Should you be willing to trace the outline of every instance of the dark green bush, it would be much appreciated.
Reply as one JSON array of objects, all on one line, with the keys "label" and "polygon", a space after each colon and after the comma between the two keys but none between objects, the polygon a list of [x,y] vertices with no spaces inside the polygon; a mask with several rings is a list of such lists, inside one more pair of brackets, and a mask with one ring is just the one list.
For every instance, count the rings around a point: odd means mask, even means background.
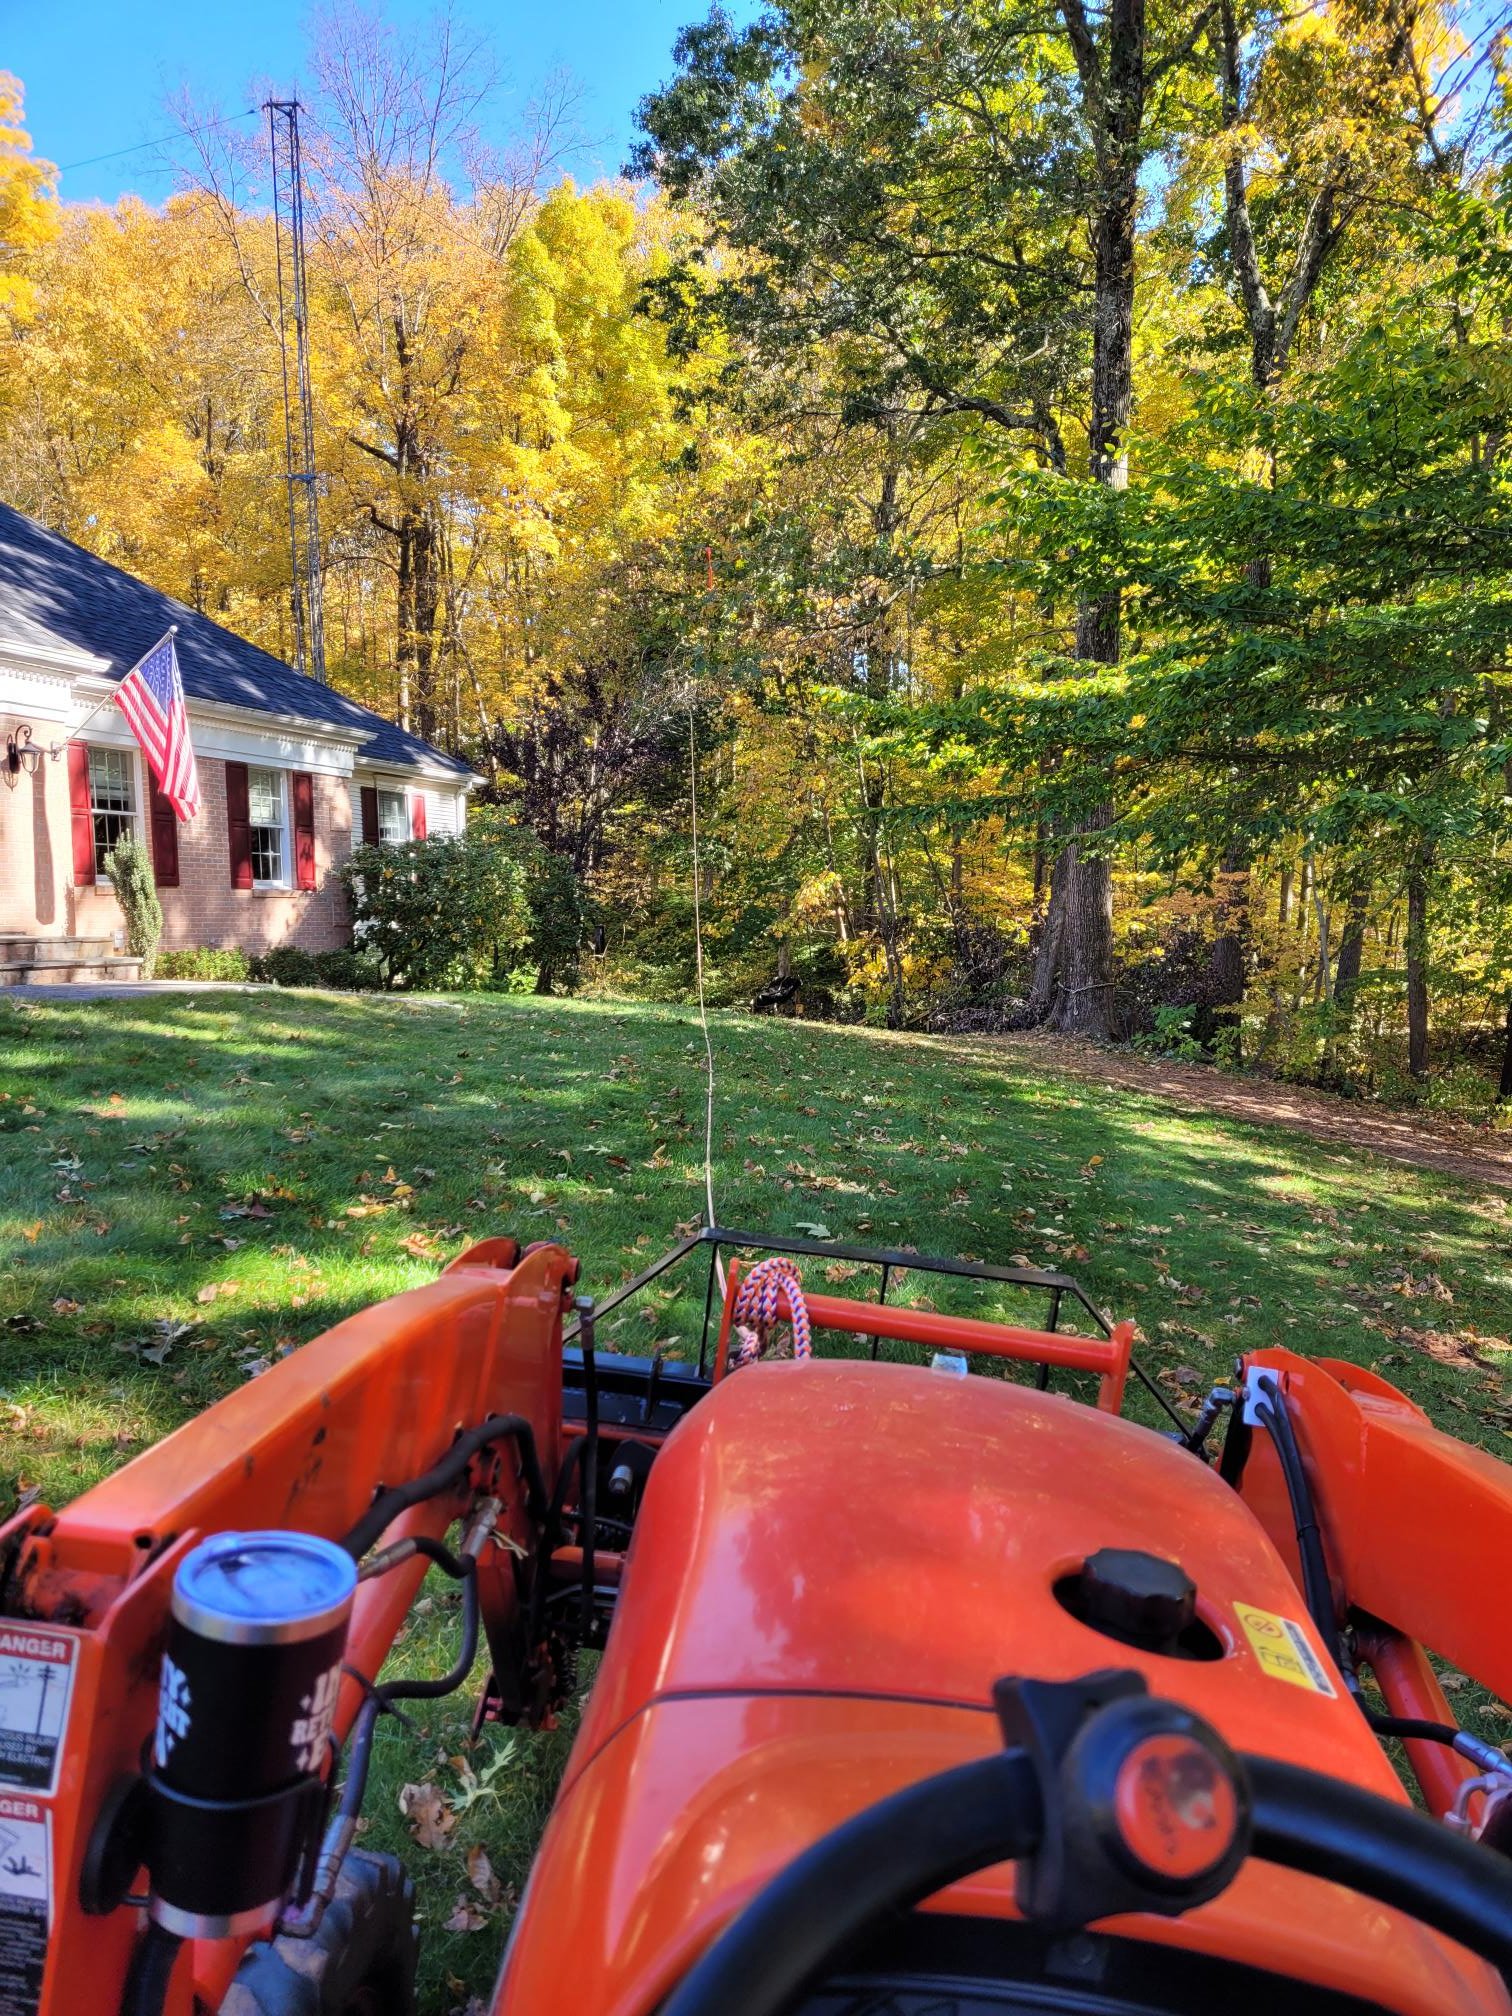
[{"label": "dark green bush", "polygon": [[339,948],[317,954],[315,960],[321,986],[346,991],[373,991],[383,987],[383,978],[376,959],[352,948]]},{"label": "dark green bush", "polygon": [[268,982],[286,987],[314,987],[321,983],[316,955],[295,946],[280,946],[253,957],[251,961],[251,978],[261,982]]},{"label": "dark green bush", "polygon": [[156,959],[155,977],[167,979],[242,982],[252,978],[251,961],[245,952],[234,948],[191,947],[161,952]]},{"label": "dark green bush", "polygon": [[369,955],[351,948],[338,948],[315,953],[293,946],[282,946],[255,957],[249,962],[253,979],[286,987],[321,987],[346,991],[364,991],[382,988],[383,980],[377,961]]},{"label": "dark green bush", "polygon": [[377,962],[385,985],[392,988],[468,989],[505,983],[529,942],[532,929],[524,866],[482,830],[454,838],[440,837],[391,846],[368,846],[356,850],[341,870],[353,914],[358,953]]}]

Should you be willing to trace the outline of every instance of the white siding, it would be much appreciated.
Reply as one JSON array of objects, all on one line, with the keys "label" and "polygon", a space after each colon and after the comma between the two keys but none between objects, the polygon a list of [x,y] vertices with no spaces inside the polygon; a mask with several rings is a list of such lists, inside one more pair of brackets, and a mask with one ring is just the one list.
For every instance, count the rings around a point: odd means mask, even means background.
[{"label": "white siding", "polygon": [[383,790],[403,790],[409,798],[419,795],[424,797],[427,835],[432,837],[453,836],[465,830],[465,791],[444,784],[420,783],[413,774],[366,772],[353,775],[350,785],[352,815],[353,845],[360,845],[362,832],[361,792],[364,785],[374,785]]},{"label": "white siding", "polygon": [[458,814],[460,794],[448,787],[427,785],[424,790],[426,809],[427,833],[433,836],[454,836],[462,829]]}]

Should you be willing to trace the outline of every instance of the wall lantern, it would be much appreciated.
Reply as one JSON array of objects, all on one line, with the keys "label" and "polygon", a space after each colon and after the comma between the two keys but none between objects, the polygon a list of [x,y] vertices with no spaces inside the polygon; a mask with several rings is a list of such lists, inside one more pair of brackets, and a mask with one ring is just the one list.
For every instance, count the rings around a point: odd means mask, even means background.
[{"label": "wall lantern", "polygon": [[33,741],[30,724],[17,724],[8,734],[6,743],[5,766],[8,777],[13,778],[24,770],[27,775],[35,775],[47,752]]}]

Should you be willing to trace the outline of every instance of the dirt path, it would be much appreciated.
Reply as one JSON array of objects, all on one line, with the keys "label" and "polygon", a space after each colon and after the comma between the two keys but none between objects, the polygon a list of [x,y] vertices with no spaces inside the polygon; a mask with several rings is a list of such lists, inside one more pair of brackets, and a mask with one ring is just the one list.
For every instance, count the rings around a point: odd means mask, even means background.
[{"label": "dirt path", "polygon": [[985,1052],[1004,1053],[1034,1068],[1058,1070],[1089,1082],[1111,1085],[1163,1099],[1182,1109],[1213,1112],[1242,1121],[1288,1127],[1321,1142],[1362,1149],[1411,1165],[1487,1186],[1512,1189],[1512,1136],[1501,1137],[1446,1120],[1393,1111],[1274,1081],[1229,1076],[1213,1069],[1032,1033],[970,1039]]}]

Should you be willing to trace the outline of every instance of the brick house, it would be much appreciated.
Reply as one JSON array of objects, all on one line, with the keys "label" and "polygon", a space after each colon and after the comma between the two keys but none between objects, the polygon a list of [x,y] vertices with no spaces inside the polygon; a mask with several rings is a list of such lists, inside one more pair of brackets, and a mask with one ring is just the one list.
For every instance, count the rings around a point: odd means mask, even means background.
[{"label": "brick house", "polygon": [[[29,964],[39,980],[98,970],[122,949],[122,916],[101,864],[122,829],[133,826],[150,848],[164,916],[163,945],[324,950],[349,942],[350,928],[337,871],[355,844],[462,832],[473,775],[462,763],[6,506],[0,505],[0,963],[9,979]],[[199,815],[182,825],[161,798],[124,717],[110,699],[112,687],[173,624],[202,794]]]}]

